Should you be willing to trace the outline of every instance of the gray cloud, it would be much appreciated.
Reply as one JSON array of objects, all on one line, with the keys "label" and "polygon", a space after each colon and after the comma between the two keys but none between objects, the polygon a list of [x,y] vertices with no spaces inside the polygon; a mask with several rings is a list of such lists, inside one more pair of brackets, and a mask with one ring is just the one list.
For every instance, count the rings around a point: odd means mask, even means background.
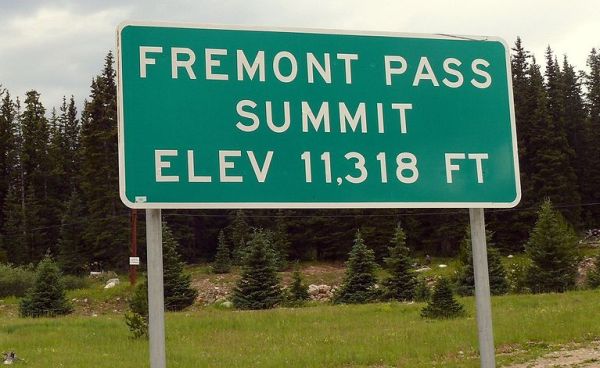
[{"label": "gray cloud", "polygon": [[596,36],[600,30],[600,8],[595,0],[583,0],[567,2],[527,1],[508,0],[502,1],[465,0],[458,2],[431,0],[420,4],[413,1],[373,0],[313,0],[295,1],[257,0],[253,1],[211,0],[148,1],[90,0],[0,0],[0,23],[3,27],[0,37],[0,82],[14,94],[23,95],[27,89],[36,89],[42,93],[44,103],[49,108],[58,105],[63,95],[74,94],[80,105],[89,92],[91,79],[100,72],[104,57],[109,50],[115,50],[115,25],[124,20],[153,20],[200,23],[367,30],[420,33],[440,33],[501,36],[511,45],[519,34],[523,38],[525,46],[536,54],[538,61],[542,62],[544,49],[549,43],[559,56],[566,53],[577,68],[583,68],[591,47],[600,47],[600,39]]}]

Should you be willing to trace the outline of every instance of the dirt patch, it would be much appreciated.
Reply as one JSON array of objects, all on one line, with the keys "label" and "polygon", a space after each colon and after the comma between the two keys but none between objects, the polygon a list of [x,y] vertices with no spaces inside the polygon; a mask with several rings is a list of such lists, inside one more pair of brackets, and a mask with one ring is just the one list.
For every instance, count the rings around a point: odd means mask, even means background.
[{"label": "dirt patch", "polygon": [[600,341],[597,341],[587,346],[576,348],[577,347],[568,346],[547,354],[530,362],[507,366],[504,368],[546,368],[550,367],[573,368],[583,368],[600,367]]}]

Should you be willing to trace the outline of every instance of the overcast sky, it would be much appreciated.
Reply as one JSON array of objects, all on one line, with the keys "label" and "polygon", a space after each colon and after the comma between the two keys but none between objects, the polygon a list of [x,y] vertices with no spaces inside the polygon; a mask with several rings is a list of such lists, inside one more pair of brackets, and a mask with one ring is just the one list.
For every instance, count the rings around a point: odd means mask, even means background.
[{"label": "overcast sky", "polygon": [[500,1],[470,0],[457,1],[447,0],[408,1],[402,0],[196,0],[146,1],[108,0],[0,0],[0,83],[14,95],[22,96],[30,89],[38,90],[47,109],[59,105],[62,95],[74,95],[79,106],[88,95],[92,78],[100,72],[107,51],[115,49],[115,28],[123,20],[177,21],[198,23],[296,27],[470,35],[500,36],[512,45],[518,35],[522,38],[526,49],[531,50],[542,63],[545,49],[549,44],[560,58],[565,54],[578,69],[584,69],[587,56],[592,48],[600,49],[600,4],[598,0],[504,0]]}]

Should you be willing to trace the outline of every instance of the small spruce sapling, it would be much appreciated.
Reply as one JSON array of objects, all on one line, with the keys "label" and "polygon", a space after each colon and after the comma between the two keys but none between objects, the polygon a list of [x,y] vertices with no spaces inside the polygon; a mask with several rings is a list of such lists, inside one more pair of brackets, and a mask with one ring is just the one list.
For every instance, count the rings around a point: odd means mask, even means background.
[{"label": "small spruce sapling", "polygon": [[298,264],[296,264],[292,276],[292,282],[291,286],[289,290],[289,299],[292,304],[301,304],[305,301],[309,299],[308,288],[303,282],[301,274],[299,268]]},{"label": "small spruce sapling", "polygon": [[421,314],[422,318],[443,319],[447,319],[465,316],[466,314],[463,306],[454,299],[452,292],[450,281],[446,278],[440,278],[436,284],[432,296],[427,305],[422,309]]},{"label": "small spruce sapling", "polygon": [[[457,282],[457,293],[464,296],[473,295],[475,290],[472,246],[470,226],[467,226],[465,234],[460,246],[460,264]],[[509,290],[509,283],[507,277],[507,273],[502,262],[500,253],[493,247],[492,238],[492,233],[486,230],[486,238],[488,258],[488,268],[490,289],[491,295],[501,295],[506,294]]]},{"label": "small spruce sapling", "polygon": [[365,303],[374,301],[379,297],[379,292],[376,288],[376,278],[375,274],[376,266],[374,252],[365,245],[359,230],[357,231],[353,246],[349,254],[349,259],[346,263],[346,273],[342,284],[340,288],[336,293],[334,297],[334,303],[346,303],[350,304],[357,303]]},{"label": "small spruce sapling", "polygon": [[54,317],[69,314],[73,312],[73,308],[67,299],[61,273],[56,263],[48,255],[38,264],[34,283],[25,296],[21,299],[20,308],[20,315],[24,317]]},{"label": "small spruce sapling", "polygon": [[282,294],[278,276],[274,262],[274,253],[272,249],[267,236],[262,230],[257,230],[248,244],[243,262],[241,275],[234,289],[232,301],[236,308],[243,309],[268,309],[273,307],[280,303],[282,299]]},{"label": "small spruce sapling", "polygon": [[225,236],[223,230],[220,230],[218,238],[218,244],[214,262],[212,267],[213,273],[221,274],[230,272],[231,264],[230,253],[228,244],[226,244]]},{"label": "small spruce sapling", "polygon": [[179,311],[193,304],[198,294],[197,290],[191,287],[191,276],[183,271],[184,265],[177,251],[177,242],[173,236],[171,231],[167,225],[163,223],[163,253],[164,275],[164,297],[166,310],[171,311]]},{"label": "small spruce sapling", "polygon": [[389,257],[384,259],[390,275],[383,283],[386,298],[401,301],[406,301],[413,300],[415,296],[415,291],[417,284],[417,279],[412,267],[413,262],[409,255],[409,250],[406,244],[406,236],[400,224],[398,224],[391,242],[392,246],[388,247]]},{"label": "small spruce sapling", "polygon": [[527,285],[533,293],[553,292],[563,292],[574,288],[577,275],[577,242],[574,232],[561,215],[553,207],[550,200],[546,200],[542,205],[538,213],[538,218],[526,246],[526,251],[532,262],[527,274]]},{"label": "small spruce sapling", "polygon": [[139,283],[135,289],[132,297],[129,301],[129,309],[125,314],[125,321],[129,329],[132,334],[133,338],[148,338],[148,285],[146,279],[143,282]]}]

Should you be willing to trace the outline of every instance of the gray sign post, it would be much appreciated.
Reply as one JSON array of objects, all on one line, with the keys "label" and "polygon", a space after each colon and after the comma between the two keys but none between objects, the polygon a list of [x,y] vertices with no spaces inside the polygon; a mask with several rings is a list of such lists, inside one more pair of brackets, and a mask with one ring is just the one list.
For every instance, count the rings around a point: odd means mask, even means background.
[{"label": "gray sign post", "polygon": [[148,287],[149,329],[149,343],[151,368],[166,368],[165,340],[164,311],[163,261],[162,248],[162,234],[161,209],[146,209],[147,257]]},{"label": "gray sign post", "polygon": [[484,210],[480,208],[469,209],[472,246],[475,286],[476,308],[481,368],[491,368],[495,367],[495,359],[493,335],[490,291],[485,227]]}]

